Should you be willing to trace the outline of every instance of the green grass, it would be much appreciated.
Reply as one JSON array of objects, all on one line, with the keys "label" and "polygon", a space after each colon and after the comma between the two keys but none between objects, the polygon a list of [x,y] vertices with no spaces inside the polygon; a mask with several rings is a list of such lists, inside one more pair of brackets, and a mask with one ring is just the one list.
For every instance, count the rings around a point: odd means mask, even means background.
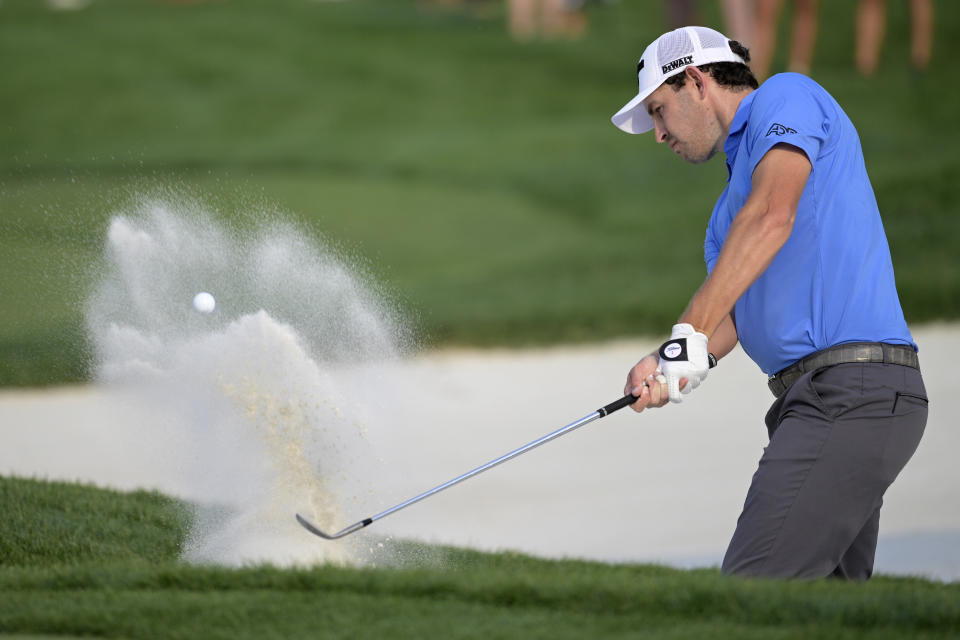
[{"label": "green grass", "polygon": [[236,569],[184,564],[177,559],[188,525],[189,507],[153,492],[122,493],[62,483],[0,477],[0,620],[0,633],[16,636],[94,636],[112,638],[262,638],[266,637],[379,638],[583,638],[587,637],[662,638],[950,638],[960,633],[960,584],[944,584],[909,578],[878,577],[865,584],[724,579],[714,570],[684,571],[650,565],[612,565],[592,562],[547,560],[509,552],[485,553],[448,548],[419,549],[418,560],[387,567],[348,568],[331,566],[291,569],[257,566]]},{"label": "green grass", "polygon": [[[429,4],[389,0],[333,2],[231,0],[184,5],[156,0],[96,0],[83,12],[53,12],[37,0],[3,0],[0,11],[0,267],[0,385],[23,385],[85,380],[91,370],[82,314],[109,217],[157,185],[216,202],[226,222],[260,207],[273,208],[364,258],[373,276],[398,298],[428,344],[524,345],[664,332],[704,276],[701,250],[705,223],[726,174],[720,159],[704,167],[690,167],[645,137],[626,136],[609,124],[610,114],[632,96],[634,62],[647,42],[663,30],[662,2],[650,0],[591,5],[589,34],[582,41],[515,43],[506,34],[500,5],[484,16],[429,8]],[[821,3],[821,29],[813,75],[837,97],[857,124],[892,246],[902,300],[911,323],[960,316],[960,263],[956,259],[960,127],[960,92],[954,91],[952,59],[960,46],[960,5],[939,2],[933,67],[921,75],[909,68],[905,3],[889,3],[889,27],[880,73],[870,80],[857,77],[852,64],[853,3]],[[716,6],[703,2],[706,21],[719,26]]]}]

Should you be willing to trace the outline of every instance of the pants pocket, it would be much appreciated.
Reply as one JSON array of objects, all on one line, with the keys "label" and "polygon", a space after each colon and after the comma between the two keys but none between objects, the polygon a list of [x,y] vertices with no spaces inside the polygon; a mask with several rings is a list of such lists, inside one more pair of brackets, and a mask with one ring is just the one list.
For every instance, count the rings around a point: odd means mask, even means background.
[{"label": "pants pocket", "polygon": [[905,404],[918,404],[922,409],[926,410],[929,402],[927,397],[917,394],[896,391],[896,393],[891,413],[896,413],[898,406],[901,406],[901,401]]}]

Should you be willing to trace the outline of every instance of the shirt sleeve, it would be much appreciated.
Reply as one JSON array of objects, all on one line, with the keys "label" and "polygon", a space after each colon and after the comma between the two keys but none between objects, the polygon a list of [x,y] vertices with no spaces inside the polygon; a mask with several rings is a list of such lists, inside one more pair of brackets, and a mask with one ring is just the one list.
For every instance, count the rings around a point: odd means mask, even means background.
[{"label": "shirt sleeve", "polygon": [[790,74],[783,74],[769,79],[755,97],[747,130],[750,167],[752,172],[771,148],[780,143],[786,143],[798,148],[806,154],[810,163],[814,165],[827,138],[829,117],[826,112],[827,107],[811,89]]}]

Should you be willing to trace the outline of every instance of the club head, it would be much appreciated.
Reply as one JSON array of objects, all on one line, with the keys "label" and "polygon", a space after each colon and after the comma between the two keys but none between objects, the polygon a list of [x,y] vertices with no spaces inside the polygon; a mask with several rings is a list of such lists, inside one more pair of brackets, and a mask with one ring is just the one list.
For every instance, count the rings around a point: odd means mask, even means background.
[{"label": "club head", "polygon": [[373,519],[369,518],[356,523],[334,534],[327,534],[321,530],[303,516],[297,513],[296,518],[300,525],[313,534],[319,537],[329,540],[335,540],[343,537],[365,527],[373,522]]},{"label": "club head", "polygon": [[311,533],[325,539],[332,540],[336,538],[325,533],[304,517],[297,512],[296,518],[301,526]]}]

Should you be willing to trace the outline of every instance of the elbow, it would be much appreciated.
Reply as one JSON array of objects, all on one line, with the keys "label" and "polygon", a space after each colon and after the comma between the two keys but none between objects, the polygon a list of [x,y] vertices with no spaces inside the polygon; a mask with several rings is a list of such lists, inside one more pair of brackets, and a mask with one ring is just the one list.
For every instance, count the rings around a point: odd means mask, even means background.
[{"label": "elbow", "polygon": [[796,209],[788,207],[774,207],[766,210],[762,218],[763,235],[775,241],[781,246],[785,244],[792,232],[796,217]]}]

